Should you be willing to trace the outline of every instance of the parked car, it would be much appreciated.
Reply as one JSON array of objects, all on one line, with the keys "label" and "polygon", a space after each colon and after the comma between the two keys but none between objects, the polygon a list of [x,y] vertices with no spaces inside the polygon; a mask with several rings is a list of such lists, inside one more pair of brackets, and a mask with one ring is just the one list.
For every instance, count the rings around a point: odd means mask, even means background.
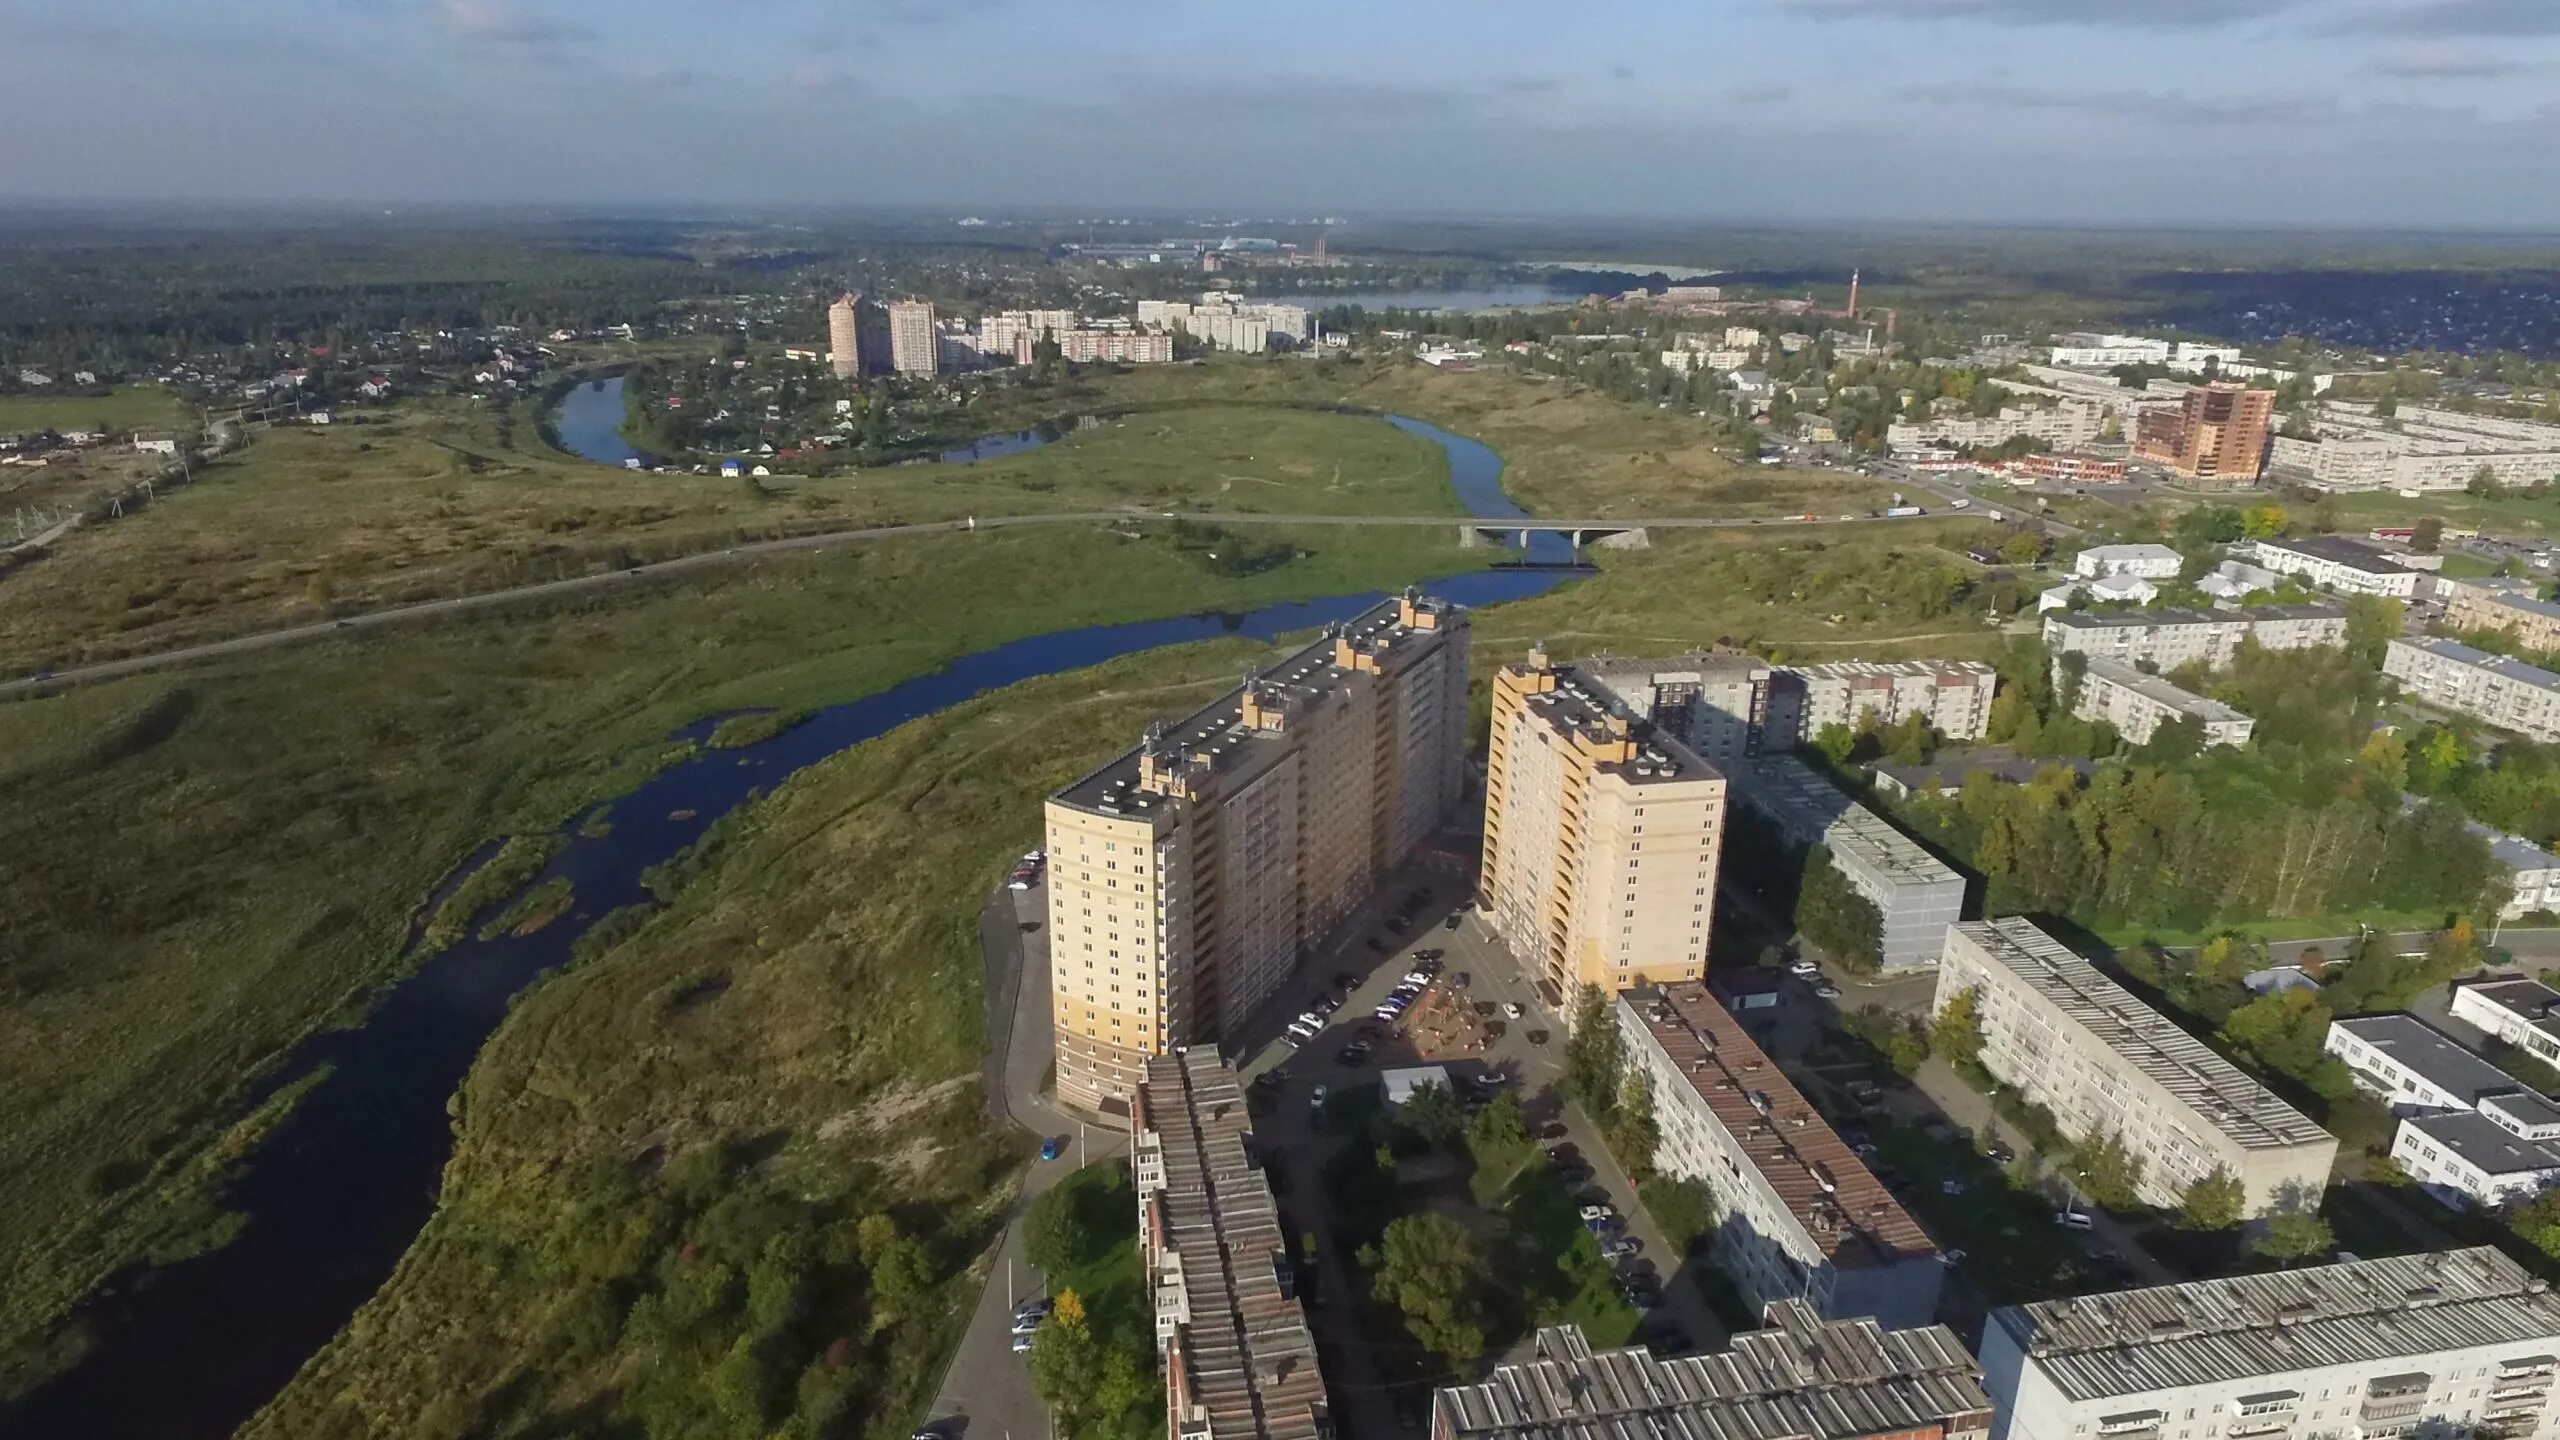
[{"label": "parked car", "polygon": [[1938,1258],[1942,1266],[1953,1268],[1961,1264],[1967,1257],[1967,1252],[1961,1248],[1952,1248],[1940,1252]]},{"label": "parked car", "polygon": [[1641,1249],[1641,1241],[1631,1237],[1622,1237],[1607,1242],[1602,1246],[1603,1254],[1611,1260],[1631,1259],[1638,1255]]},{"label": "parked car", "polygon": [[2074,1208],[2068,1208],[2054,1213],[2055,1224],[2077,1231],[2089,1232],[2094,1230],[2094,1222],[2091,1216]]},{"label": "parked car", "polygon": [[1453,931],[1459,927],[1462,919],[1462,912],[1453,912],[1447,916],[1444,922],[1444,928]]},{"label": "parked car", "polygon": [[1823,981],[1813,986],[1813,992],[1818,998],[1829,999],[1838,999],[1842,993],[1837,986],[1827,981]]},{"label": "parked car", "polygon": [[1820,974],[1819,966],[1810,960],[1798,960],[1788,967],[1790,974],[1802,978],[1809,978]]},{"label": "parked car", "polygon": [[1402,986],[1427,987],[1433,977],[1429,974],[1418,969],[1406,973],[1402,978]]},{"label": "parked car", "polygon": [[1045,850],[1034,849],[1025,853],[1022,857],[1023,862],[1034,865],[1039,865],[1045,863],[1046,857]]},{"label": "parked car", "polygon": [[1451,976],[1450,983],[1453,988],[1464,990],[1471,986],[1471,972],[1460,971]]},{"label": "parked car", "polygon": [[1031,888],[1036,878],[1037,871],[1016,868],[1008,879],[1008,888],[1015,891],[1026,891]]},{"label": "parked car", "polygon": [[1052,1308],[1054,1302],[1050,1297],[1040,1296],[1027,1300],[1017,1307],[1014,1313],[1014,1320],[1018,1323],[1026,1319],[1036,1322],[1046,1316]]},{"label": "parked car", "polygon": [[1949,1196],[1961,1196],[1967,1193],[1968,1186],[1963,1180],[1953,1177],[1944,1179],[1940,1183],[1941,1194]]},{"label": "parked car", "polygon": [[1508,1002],[1503,1005],[1503,1012],[1507,1019],[1518,1020],[1525,1017],[1525,1007],[1517,1002]]},{"label": "parked car", "polygon": [[2018,1153],[2004,1142],[1995,1141],[1986,1148],[1985,1154],[1995,1163],[2005,1165],[2015,1162]]},{"label": "parked car", "polygon": [[1040,1151],[1040,1158],[1044,1161],[1055,1161],[1062,1155],[1065,1147],[1063,1137],[1044,1137]]},{"label": "parked car", "polygon": [[1580,1217],[1585,1222],[1614,1218],[1614,1210],[1607,1204],[1584,1204],[1579,1211]]},{"label": "parked car", "polygon": [[1045,1321],[1047,1315],[1044,1313],[1028,1315],[1017,1314],[1012,1321],[1011,1333],[1018,1337],[1033,1334]]},{"label": "parked car", "polygon": [[1345,1065],[1358,1065],[1364,1063],[1370,1054],[1370,1047],[1366,1041],[1357,1041],[1342,1048],[1337,1054],[1338,1062]]},{"label": "parked car", "polygon": [[1032,1332],[1018,1333],[1012,1338],[1011,1347],[1014,1354],[1026,1354],[1032,1349],[1036,1334],[1036,1330]]},{"label": "parked car", "polygon": [[1549,1037],[1549,1032],[1542,1029],[1534,1029],[1525,1032],[1525,1037],[1530,1045],[1534,1047],[1542,1047],[1548,1043]]},{"label": "parked car", "polygon": [[1311,1112],[1321,1113],[1328,1097],[1328,1087],[1322,1084],[1317,1084],[1311,1089],[1309,1102]]},{"label": "parked car", "polygon": [[1444,950],[1436,948],[1418,949],[1414,954],[1415,961],[1422,965],[1436,966],[1445,954]]}]

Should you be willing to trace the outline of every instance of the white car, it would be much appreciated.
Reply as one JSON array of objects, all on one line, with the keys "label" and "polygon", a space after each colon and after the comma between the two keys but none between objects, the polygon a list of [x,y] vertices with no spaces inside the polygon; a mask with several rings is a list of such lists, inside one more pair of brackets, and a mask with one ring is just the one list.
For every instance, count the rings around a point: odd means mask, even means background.
[{"label": "white car", "polygon": [[1402,979],[1402,984],[1417,987],[1427,987],[1432,977],[1424,972],[1417,970],[1406,973]]},{"label": "white car", "polygon": [[1789,966],[1789,973],[1800,978],[1809,978],[1820,974],[1818,965],[1808,960],[1798,960]]},{"label": "white car", "polygon": [[1319,1029],[1323,1026],[1323,1016],[1315,1011],[1301,1013],[1296,1019],[1296,1024]]},{"label": "white car", "polygon": [[1582,1205],[1579,1214],[1585,1223],[1613,1218],[1614,1212],[1610,1206],[1599,1204]]},{"label": "white car", "polygon": [[1507,1002],[1502,1009],[1507,1018],[1515,1021],[1523,1018],[1525,1014],[1525,1009],[1519,1002]]}]

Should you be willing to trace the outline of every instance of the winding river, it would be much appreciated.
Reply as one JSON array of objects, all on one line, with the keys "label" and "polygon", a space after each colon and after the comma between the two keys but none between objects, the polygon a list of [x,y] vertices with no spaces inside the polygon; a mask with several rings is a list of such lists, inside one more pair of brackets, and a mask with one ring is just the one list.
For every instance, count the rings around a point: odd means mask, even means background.
[{"label": "winding river", "polygon": [[[247,1220],[230,1244],[191,1259],[118,1275],[79,1315],[95,1342],[87,1357],[0,1416],[0,1435],[45,1440],[152,1435],[157,1440],[220,1440],[245,1422],[381,1288],[431,1215],[453,1139],[446,1105],[517,991],[568,960],[577,938],[609,910],[650,900],[640,875],[695,841],[716,820],[800,770],[906,723],[1004,686],[1164,646],[1230,636],[1267,640],[1355,616],[1383,597],[1368,592],[1219,613],[1056,631],[994,647],[862,699],[824,709],[770,740],[739,750],[700,750],[599,811],[611,830],[600,837],[564,830],[570,843],[534,883],[561,876],[575,885],[577,911],[531,936],[466,940],[431,958],[385,992],[360,1025],[315,1036],[288,1057],[272,1087],[322,1077],[245,1164],[224,1203]],[[1477,443],[1398,416],[1389,422],[1445,448],[1458,494],[1473,513],[1515,520],[1525,514],[1500,491],[1500,457]],[[1569,570],[1517,568],[1461,574],[1426,586],[1430,592],[1475,607],[1535,595],[1571,578]],[[577,386],[563,399],[591,416],[621,414],[620,384]],[[617,435],[588,457],[617,466],[629,448]],[[594,427],[556,424],[564,443]]]}]

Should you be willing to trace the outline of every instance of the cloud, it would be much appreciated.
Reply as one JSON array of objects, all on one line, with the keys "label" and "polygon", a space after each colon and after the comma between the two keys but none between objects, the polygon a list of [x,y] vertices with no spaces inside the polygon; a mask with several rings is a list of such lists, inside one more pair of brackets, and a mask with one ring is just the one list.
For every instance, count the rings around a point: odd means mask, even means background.
[{"label": "cloud", "polygon": [[1785,11],[1816,20],[1900,20],[1918,22],[1971,21],[2013,25],[2079,25],[2160,28],[2207,27],[2267,16],[2294,8],[2300,0],[1778,0]]},{"label": "cloud", "polygon": [[2375,57],[2363,65],[2359,73],[2385,78],[2412,80],[2458,80],[2491,79],[2548,69],[2547,63],[2498,54],[2433,45],[2419,45]]},{"label": "cloud", "polygon": [[1768,82],[1735,87],[1726,97],[1730,102],[1744,105],[1780,103],[1790,99],[1796,94],[1793,86],[1784,83]]},{"label": "cloud", "polygon": [[2560,36],[2560,4],[2550,0],[2368,0],[2323,27],[2335,33],[2371,33],[2428,36],[2538,37]]},{"label": "cloud", "polygon": [[2197,96],[2180,91],[2161,92],[2024,85],[1995,80],[1905,86],[1893,92],[1897,99],[1947,107],[1996,106],[2017,109],[2060,111],[2134,119],[2157,124],[2212,125],[2293,125],[2335,119],[2340,111],[2330,98],[2273,95],[2245,97]]},{"label": "cloud", "polygon": [[526,16],[506,0],[434,0],[434,14],[448,29],[468,42],[490,48],[530,53],[552,51],[594,38],[591,30],[565,22]]}]

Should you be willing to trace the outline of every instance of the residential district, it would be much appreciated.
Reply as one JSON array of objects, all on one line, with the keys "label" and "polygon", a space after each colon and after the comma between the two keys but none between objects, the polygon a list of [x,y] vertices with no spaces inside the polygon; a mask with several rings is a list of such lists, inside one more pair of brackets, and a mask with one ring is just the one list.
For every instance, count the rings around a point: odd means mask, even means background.
[{"label": "residential district", "polygon": [[[1465,608],[1412,591],[1339,625],[1054,792],[1043,846],[1014,872],[1027,942],[1026,1014],[1047,1020],[1055,1080],[1024,1118],[1056,1130],[1042,1156],[1085,1166],[1124,1147],[1169,1440],[1362,1435],[1768,1440],[1994,1436],[2034,1440],[2334,1440],[2554,1433],[2560,1297],[2476,1228],[2560,1184],[2560,1105],[2525,1080],[2560,1062],[2560,991],[2494,968],[2454,980],[2437,1006],[2338,1019],[2319,1047],[2390,1127],[2373,1145],[2437,1208],[2386,1214],[2402,1253],[2363,1259],[2310,1223],[2342,1162],[2342,1140],[2055,927],[1983,912],[1982,892],[1889,809],[1889,800],[1962,782],[2041,785],[2044,770],[1982,749],[2002,683],[1993,666],[1958,660],[1779,664],[1742,651],[1561,663],[1540,646],[1503,658],[1480,770],[1466,759],[1471,636]],[[2356,596],[2409,607],[2380,664],[2414,715],[2453,712],[2520,735],[2560,740],[2560,676],[2425,631],[2432,625],[2560,649],[2560,610],[2517,581],[2448,579],[2403,538],[2237,542],[2205,573],[2161,545],[2091,546],[2039,623],[2060,709],[2142,745],[2184,726],[2190,752],[2252,745],[2252,716],[2175,682],[2268,654],[2345,653]],[[1471,1259],[1433,1281],[1413,1254],[1430,1233],[1459,1252],[1492,1224],[1484,1195],[1434,1165],[1429,1136],[1460,1132],[1476,1166],[1509,1152],[1555,1194],[1569,1301],[1491,1349],[1469,1343]],[[1007,1276],[944,1393],[956,1411],[997,1414],[1038,1361],[1060,1299]],[[1823,949],[1735,879],[1773,856],[1818,857],[1869,916],[1865,964]],[[2011,1253],[1969,1253],[1941,1233],[2023,1182],[2037,1220],[2002,1248],[2063,1255],[2069,1293],[1998,1301]],[[1865,1007],[1953,1045],[1961,1082],[1822,1063]],[[2474,824],[2496,862],[2492,901],[2503,919],[2551,911],[2560,897],[2560,857]],[[1826,737],[1922,730],[1965,758],[1852,772]],[[2264,419],[2209,388],[2168,409],[2182,455],[2234,457],[2215,429]],[[2253,1249],[2181,1248],[2134,1213],[2215,1210]],[[1790,937],[1756,964],[1710,961],[1723,925]],[[2247,977],[2260,995],[2318,990],[2319,962],[2310,954]],[[1965,1158],[1933,1173],[1908,1161],[1944,1139]],[[2165,586],[2210,596],[2195,608],[2154,604]]]}]

